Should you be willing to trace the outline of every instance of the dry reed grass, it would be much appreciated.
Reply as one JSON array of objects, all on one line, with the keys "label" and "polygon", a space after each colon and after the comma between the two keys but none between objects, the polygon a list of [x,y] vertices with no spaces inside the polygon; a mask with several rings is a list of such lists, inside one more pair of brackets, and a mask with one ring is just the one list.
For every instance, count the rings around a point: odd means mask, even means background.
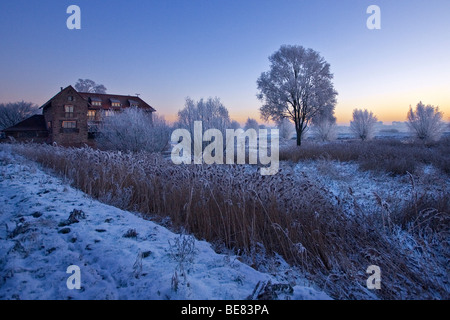
[{"label": "dry reed grass", "polygon": [[[422,207],[417,197],[412,199],[412,206],[388,213],[382,199],[379,199],[381,213],[376,210],[372,213],[349,216],[341,206],[333,204],[332,196],[326,188],[304,176],[294,174],[288,166],[282,166],[278,174],[273,176],[261,176],[255,167],[240,165],[174,165],[168,160],[159,155],[142,153],[134,154],[101,151],[88,148],[76,149],[39,145],[15,145],[15,150],[25,156],[40,163],[70,181],[72,185],[95,198],[104,200],[124,209],[137,211],[160,221],[170,218],[171,227],[176,230],[183,230],[212,243],[220,243],[232,250],[250,255],[260,246],[267,255],[279,254],[289,263],[299,269],[334,298],[345,299],[415,299],[450,298],[448,282],[442,280],[449,276],[447,266],[449,237],[448,228],[427,230],[426,234],[422,233],[426,218],[416,218],[435,202]],[[365,288],[366,268],[374,263],[383,270],[382,289],[375,292]],[[446,203],[436,208],[442,223],[448,220],[448,193]],[[352,159],[357,152],[353,151],[346,155],[347,149],[343,147],[341,159]],[[254,266],[261,257],[254,257],[253,262]],[[411,216],[411,207],[417,216]],[[436,212],[426,211],[430,215],[436,215]],[[305,147],[306,152],[313,152]],[[389,220],[384,219],[389,214]]]},{"label": "dry reed grass", "polygon": [[284,160],[296,162],[303,160],[317,160],[321,159],[336,160],[343,162],[353,161],[357,162],[362,170],[368,170],[386,172],[396,175],[402,175],[408,172],[414,172],[419,165],[426,164],[431,164],[446,174],[450,174],[450,138],[444,138],[439,142],[426,144],[417,142],[403,142],[399,140],[375,140],[362,142],[360,141],[339,141],[327,143],[323,143],[305,142],[300,149],[295,146],[288,146],[280,149],[280,160]]}]

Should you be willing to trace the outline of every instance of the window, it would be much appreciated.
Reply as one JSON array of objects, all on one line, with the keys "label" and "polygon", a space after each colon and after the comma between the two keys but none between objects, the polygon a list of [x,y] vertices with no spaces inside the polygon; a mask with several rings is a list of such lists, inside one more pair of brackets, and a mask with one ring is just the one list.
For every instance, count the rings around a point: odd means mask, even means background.
[{"label": "window", "polygon": [[102,100],[100,98],[96,97],[90,97],[90,101],[92,106],[101,106],[102,104]]},{"label": "window", "polygon": [[139,106],[139,102],[132,100],[128,100],[128,101],[130,105],[130,107],[137,107]]},{"label": "window", "polygon": [[65,108],[65,118],[73,118],[74,114],[74,107],[71,105],[66,105]]},{"label": "window", "polygon": [[114,107],[121,107],[121,103],[118,99],[112,98],[110,98],[111,106]]},{"label": "window", "polygon": [[74,97],[72,96],[68,96],[68,101],[74,101]]},{"label": "window", "polygon": [[52,123],[53,122],[49,121],[47,123],[47,128],[50,129],[52,128]]},{"label": "window", "polygon": [[95,121],[95,118],[96,114],[95,110],[88,110],[87,117],[88,115],[88,121]]},{"label": "window", "polygon": [[63,121],[62,124],[62,128],[69,129],[75,129],[76,127],[76,121]]},{"label": "window", "polygon": [[105,116],[108,117],[112,116],[116,113],[112,110],[106,110],[105,112]]}]

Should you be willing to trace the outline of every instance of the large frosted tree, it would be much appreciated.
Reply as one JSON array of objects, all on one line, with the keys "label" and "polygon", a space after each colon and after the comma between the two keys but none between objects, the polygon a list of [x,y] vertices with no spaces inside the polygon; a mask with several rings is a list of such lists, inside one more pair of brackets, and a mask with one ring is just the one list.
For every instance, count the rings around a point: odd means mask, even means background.
[{"label": "large frosted tree", "polygon": [[270,70],[261,74],[257,81],[258,91],[259,89],[258,98],[264,103],[260,109],[261,117],[265,120],[273,120],[278,122],[284,118],[288,118],[294,123],[297,136],[297,146],[301,145],[303,133],[307,130],[308,126],[313,118],[323,109],[332,107],[334,109],[337,94],[332,83],[333,75],[330,71],[330,66],[319,53],[311,49],[306,49],[301,46],[283,45],[281,48],[269,57],[270,64]]}]

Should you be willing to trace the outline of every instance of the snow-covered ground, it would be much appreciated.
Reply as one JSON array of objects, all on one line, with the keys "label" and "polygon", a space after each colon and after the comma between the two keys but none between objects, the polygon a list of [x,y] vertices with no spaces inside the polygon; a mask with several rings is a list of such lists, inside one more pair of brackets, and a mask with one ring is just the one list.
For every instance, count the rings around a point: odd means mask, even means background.
[{"label": "snow-covered ground", "polygon": [[[136,214],[103,204],[72,188],[65,182],[42,171],[39,165],[10,152],[8,147],[2,146],[0,150],[0,299],[224,299],[246,299],[253,291],[258,282],[268,281],[280,283],[273,275],[256,271],[233,256],[215,253],[208,243],[190,238],[190,236],[174,234],[165,228]],[[291,283],[293,291],[285,290],[277,298],[302,299],[329,299],[328,295],[301,283]],[[67,280],[75,274],[67,273],[67,268],[72,265],[79,266],[81,289],[68,289]],[[69,215],[79,209],[78,222],[69,220]]]},{"label": "snow-covered ground", "polygon": [[416,170],[412,176],[405,175],[393,176],[387,173],[366,171],[359,169],[359,165],[354,162],[342,162],[330,160],[322,160],[310,161],[301,161],[295,164],[294,171],[297,174],[305,175],[309,180],[314,181],[323,186],[334,195],[335,204],[344,202],[349,204],[347,214],[354,214],[355,203],[360,208],[359,212],[369,213],[378,207],[376,195],[383,201],[390,205],[396,205],[411,200],[415,192],[420,195],[425,194],[431,194],[448,193],[450,189],[450,180],[431,165],[424,165]]}]

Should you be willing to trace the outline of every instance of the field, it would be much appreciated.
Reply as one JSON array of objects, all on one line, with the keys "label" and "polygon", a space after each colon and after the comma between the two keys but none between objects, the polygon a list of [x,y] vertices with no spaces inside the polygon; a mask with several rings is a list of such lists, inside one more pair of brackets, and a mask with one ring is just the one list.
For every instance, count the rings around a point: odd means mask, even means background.
[{"label": "field", "polygon": [[[141,219],[149,220],[178,234],[186,234],[211,244],[216,254],[224,255],[273,278],[271,282],[279,282],[290,288],[309,287],[325,294],[312,295],[313,298],[328,297],[335,299],[450,299],[449,271],[450,179],[450,140],[443,140],[432,145],[426,145],[389,140],[367,142],[345,141],[323,144],[305,142],[301,149],[286,144],[280,151],[280,172],[273,176],[260,176],[258,166],[242,165],[175,165],[160,155],[141,153],[130,154],[95,150],[90,148],[72,149],[43,145],[2,145],[3,153],[15,155],[9,159],[18,159],[19,155],[40,164],[45,171],[87,195],[85,202],[97,200],[120,209],[132,212]],[[367,267],[375,265],[381,269],[381,290],[367,289]],[[177,282],[173,283],[174,267],[164,277],[172,280],[172,287],[165,291],[175,290]],[[248,293],[255,284],[257,276],[245,285]],[[299,299],[306,297],[296,293],[289,298]],[[2,182],[6,183],[8,179],[3,171]],[[7,254],[3,264],[11,264]],[[2,273],[3,281],[8,282],[8,276]],[[171,297],[170,293],[166,293],[161,299]],[[15,238],[6,232],[5,238]],[[241,292],[238,298],[246,298]],[[123,229],[128,222],[122,221]],[[113,226],[105,226],[105,231]]]}]

